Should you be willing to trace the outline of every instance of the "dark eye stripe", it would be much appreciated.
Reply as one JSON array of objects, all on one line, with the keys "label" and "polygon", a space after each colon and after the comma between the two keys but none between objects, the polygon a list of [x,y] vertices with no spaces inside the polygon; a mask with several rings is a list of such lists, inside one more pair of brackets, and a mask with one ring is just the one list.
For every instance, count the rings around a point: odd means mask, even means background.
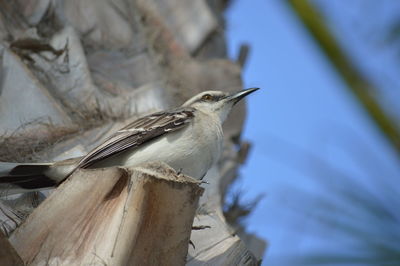
[{"label": "dark eye stripe", "polygon": [[206,94],[201,97],[201,98],[196,101],[199,102],[216,102],[220,100],[225,97],[227,96],[221,95],[216,95]]},{"label": "dark eye stripe", "polygon": [[214,100],[214,97],[213,96],[209,94],[206,94],[202,96],[201,99],[203,101],[210,101]]}]

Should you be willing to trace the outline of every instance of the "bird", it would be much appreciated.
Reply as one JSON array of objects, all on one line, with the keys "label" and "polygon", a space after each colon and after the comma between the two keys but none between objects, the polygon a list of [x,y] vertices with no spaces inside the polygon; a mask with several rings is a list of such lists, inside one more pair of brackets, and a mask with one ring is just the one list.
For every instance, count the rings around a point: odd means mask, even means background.
[{"label": "bird", "polygon": [[172,109],[149,114],[138,119],[117,131],[107,139],[84,156],[51,163],[27,163],[23,164],[0,162],[0,188],[6,186],[10,194],[28,191],[33,191],[56,186],[60,184],[78,169],[85,169],[102,168],[116,166],[136,166],[142,163],[160,161],[167,164],[180,173],[201,181],[213,164],[217,162],[221,154],[223,145],[223,136],[222,125],[235,104],[248,95],[258,90],[258,88],[251,88],[232,93],[221,91],[204,91],[187,100],[182,106]]}]

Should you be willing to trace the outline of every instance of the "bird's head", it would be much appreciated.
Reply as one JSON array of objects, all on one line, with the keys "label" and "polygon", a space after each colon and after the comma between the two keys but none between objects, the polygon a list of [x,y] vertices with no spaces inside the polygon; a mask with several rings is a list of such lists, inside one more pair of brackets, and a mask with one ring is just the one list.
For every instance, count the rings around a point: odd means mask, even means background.
[{"label": "bird's head", "polygon": [[206,91],[196,95],[184,103],[182,106],[186,107],[187,106],[193,107],[201,111],[206,112],[211,112],[216,114],[220,119],[223,123],[234,105],[246,96],[255,91],[259,88],[249,88],[251,89],[242,90],[233,94],[231,93],[220,91]]}]

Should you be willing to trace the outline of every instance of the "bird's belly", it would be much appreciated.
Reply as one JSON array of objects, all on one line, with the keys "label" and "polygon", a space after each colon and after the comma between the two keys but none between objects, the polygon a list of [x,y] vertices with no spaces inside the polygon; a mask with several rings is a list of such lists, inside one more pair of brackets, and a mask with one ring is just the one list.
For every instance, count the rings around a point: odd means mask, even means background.
[{"label": "bird's belly", "polygon": [[179,132],[175,132],[171,134],[167,134],[160,138],[145,145],[134,152],[128,152],[122,165],[129,166],[135,166],[142,163],[148,162],[161,161],[166,163],[176,170],[197,179],[201,179],[207,172],[210,167],[218,160],[221,152],[222,136],[222,132],[220,129],[216,130],[200,130],[192,125],[190,125]]}]

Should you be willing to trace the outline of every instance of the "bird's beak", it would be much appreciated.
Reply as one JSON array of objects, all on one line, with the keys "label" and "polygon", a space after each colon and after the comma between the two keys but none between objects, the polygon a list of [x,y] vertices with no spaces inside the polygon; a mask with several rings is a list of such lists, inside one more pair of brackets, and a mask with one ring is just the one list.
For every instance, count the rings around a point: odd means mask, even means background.
[{"label": "bird's beak", "polygon": [[226,100],[228,101],[232,101],[234,105],[246,96],[258,90],[260,88],[252,88],[248,89],[242,90],[227,97]]}]

